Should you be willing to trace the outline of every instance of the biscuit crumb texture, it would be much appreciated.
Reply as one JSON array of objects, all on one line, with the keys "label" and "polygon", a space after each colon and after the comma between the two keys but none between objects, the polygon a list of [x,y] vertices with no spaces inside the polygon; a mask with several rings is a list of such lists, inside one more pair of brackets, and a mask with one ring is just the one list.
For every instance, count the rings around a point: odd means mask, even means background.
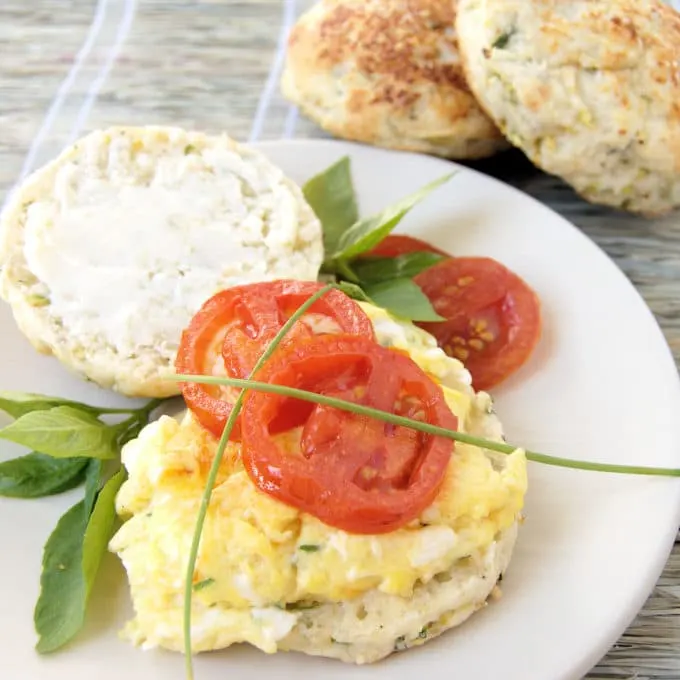
[{"label": "biscuit crumb texture", "polygon": [[299,107],[310,119],[335,136],[388,148],[426,153],[450,158],[469,159],[486,157],[510,146],[496,127],[478,105],[466,82],[460,62],[454,26],[455,12],[452,0],[322,0],[298,20],[290,35],[286,63],[281,85],[284,95]]},{"label": "biscuit crumb texture", "polygon": [[588,201],[651,216],[665,214],[680,206],[680,14],[658,0],[579,0],[564,2],[557,0],[459,0],[457,24],[461,54],[469,84],[482,105],[511,142],[546,172],[561,177]]},{"label": "biscuit crumb texture", "polygon": [[176,128],[151,126],[135,128],[119,127],[95,131],[64,151],[57,159],[33,173],[15,193],[0,219],[0,296],[10,304],[17,325],[39,352],[53,355],[72,371],[99,385],[133,397],[164,397],[178,394],[178,386],[163,377],[172,371],[181,333],[200,306],[217,291],[239,284],[285,278],[315,280],[323,257],[322,227],[296,185],[259,152],[240,145],[226,135],[212,136]]}]

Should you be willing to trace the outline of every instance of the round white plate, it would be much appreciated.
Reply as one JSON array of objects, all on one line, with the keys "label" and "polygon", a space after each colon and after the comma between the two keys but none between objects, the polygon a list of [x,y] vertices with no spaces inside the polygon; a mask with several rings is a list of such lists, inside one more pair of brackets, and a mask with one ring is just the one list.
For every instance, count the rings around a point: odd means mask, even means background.
[{"label": "round white plate", "polygon": [[[410,214],[399,230],[422,237],[455,254],[485,254],[499,259],[526,279],[541,296],[545,317],[545,336],[530,362],[494,394],[510,442],[560,456],[614,463],[680,467],[680,393],[677,372],[659,328],[638,294],[610,260],[573,226],[534,200],[479,173],[465,169]],[[503,589],[503,598],[439,639],[370,667],[354,667],[296,654],[266,655],[246,646],[196,659],[197,680],[235,678],[297,680],[301,677],[362,680],[404,680],[421,675],[436,680],[457,676],[469,680],[574,680],[586,674],[631,621],[654,586],[670,550],[680,517],[680,479],[617,476],[566,470],[531,464],[525,523]],[[69,649],[45,658],[35,655],[32,612],[38,589],[41,548],[59,515],[77,496],[71,495],[37,501],[0,500],[1,537],[0,675],[7,680],[182,680],[184,659],[178,654],[139,651],[118,639],[117,631],[131,612],[125,580],[115,557],[110,556],[97,584],[86,631]],[[376,211],[451,170],[448,162],[324,140],[260,144],[260,148],[299,183],[349,153],[362,213]],[[15,328],[6,305],[0,309],[0,387],[70,396],[97,404],[121,401],[67,374],[54,360],[37,355]],[[17,453],[2,445],[2,457]]]}]

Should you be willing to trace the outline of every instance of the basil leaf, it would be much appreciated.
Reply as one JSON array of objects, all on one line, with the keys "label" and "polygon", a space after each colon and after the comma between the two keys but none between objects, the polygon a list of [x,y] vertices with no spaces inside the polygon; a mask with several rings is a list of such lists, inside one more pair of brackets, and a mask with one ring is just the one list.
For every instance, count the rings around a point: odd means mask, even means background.
[{"label": "basil leaf", "polygon": [[0,431],[0,438],[15,442],[39,452],[59,458],[76,457],[81,456],[91,458],[108,459],[115,458],[118,452],[114,430],[100,421],[93,415],[69,406],[59,406],[45,411],[32,411],[23,415],[18,419]]},{"label": "basil leaf", "polygon": [[398,278],[411,278],[441,261],[448,258],[438,254],[427,252],[416,252],[393,257],[375,257],[353,260],[352,269],[362,283],[377,283]]},{"label": "basil leaf", "polygon": [[87,525],[83,539],[82,556],[83,554],[82,571],[86,589],[86,596],[89,596],[107,546],[114,533],[114,526],[116,518],[115,503],[116,496],[126,477],[126,469],[122,467],[106,483],[98,495]]},{"label": "basil leaf", "polygon": [[89,517],[95,502],[96,497],[99,490],[99,485],[103,470],[103,464],[100,460],[94,459],[90,459],[86,472],[84,504],[84,512],[86,517]]},{"label": "basil leaf", "polygon": [[55,651],[71,640],[81,629],[84,624],[87,604],[101,561],[113,532],[115,519],[115,497],[125,478],[125,471],[122,467],[107,483],[98,495],[91,513],[86,512],[86,500],[81,501],[68,510],[62,517],[45,545],[41,578],[41,591],[34,613],[34,624],[39,637],[36,649],[41,655]]},{"label": "basil leaf", "polygon": [[443,321],[443,317],[439,316],[428,299],[419,287],[411,279],[401,278],[365,286],[364,290],[373,303],[386,309],[396,316],[409,320],[430,322]]},{"label": "basil leaf", "polygon": [[449,180],[456,173],[452,173],[430,183],[416,192],[376,215],[360,220],[342,234],[336,249],[332,251],[331,259],[335,260],[352,258],[371,249],[386,237],[400,222],[408,212],[437,188]]},{"label": "basil leaf", "polygon": [[51,396],[33,393],[28,393],[13,391],[0,391],[0,409],[14,418],[18,418],[32,411],[48,410],[57,406],[72,406],[84,411],[98,413],[100,409],[69,400]]},{"label": "basil leaf", "polygon": [[373,302],[359,285],[345,281],[341,281],[337,283],[338,288],[346,295],[352,299],[365,302],[371,303]]},{"label": "basil leaf", "polygon": [[39,453],[33,452],[24,456],[0,463],[0,496],[19,498],[37,498],[57,494],[73,488],[82,482],[84,470],[90,460],[86,458],[56,458]]},{"label": "basil leaf", "polygon": [[350,161],[349,157],[344,157],[321,173],[309,180],[303,187],[303,194],[322,224],[324,245],[326,253],[335,252],[340,236],[358,220],[358,209],[351,174]]},{"label": "basil leaf", "polygon": [[34,625],[39,638],[35,649],[40,653],[49,653],[59,648],[71,639],[83,625],[86,600],[86,591],[82,567],[82,542],[88,519],[84,512],[84,502],[80,501],[65,513],[48,539],[44,548],[41,578],[41,592],[34,611]]}]

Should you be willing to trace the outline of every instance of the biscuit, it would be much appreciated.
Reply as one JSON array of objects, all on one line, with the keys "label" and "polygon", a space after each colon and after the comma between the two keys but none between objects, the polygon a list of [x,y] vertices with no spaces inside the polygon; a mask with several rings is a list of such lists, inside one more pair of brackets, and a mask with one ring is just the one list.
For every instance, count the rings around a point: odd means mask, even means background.
[{"label": "biscuit", "polygon": [[680,206],[680,14],[657,0],[459,0],[457,23],[460,48],[468,81],[480,103],[512,143],[547,173],[560,177],[588,201],[651,216],[664,214]]},{"label": "biscuit", "polygon": [[0,296],[10,304],[17,325],[38,351],[53,355],[69,369],[99,385],[133,397],[168,397],[179,393],[178,384],[169,380],[182,331],[202,304],[217,291],[236,285],[283,278],[315,280],[323,258],[322,227],[297,186],[260,153],[240,145],[225,135],[213,136],[167,127],[117,128],[93,132],[66,150],[57,159],[32,174],[14,194],[0,220]]},{"label": "biscuit", "polygon": [[477,104],[466,83],[460,63],[454,27],[455,12],[452,0],[322,0],[298,20],[290,35],[286,63],[282,79],[282,93],[324,130],[338,137],[388,148],[426,153],[456,159],[470,159],[486,157],[510,146]]}]

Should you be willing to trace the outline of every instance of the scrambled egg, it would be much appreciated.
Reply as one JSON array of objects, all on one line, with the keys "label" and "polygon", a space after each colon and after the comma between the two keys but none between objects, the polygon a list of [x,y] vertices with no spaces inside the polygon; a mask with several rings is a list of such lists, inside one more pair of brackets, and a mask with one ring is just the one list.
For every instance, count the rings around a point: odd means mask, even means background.
[{"label": "scrambled egg", "polygon": [[[194,651],[220,648],[236,642],[248,642],[271,653],[296,624],[298,612],[325,603],[347,601],[375,591],[409,599],[417,587],[452,569],[458,561],[479,555],[516,522],[522,508],[527,485],[525,456],[521,449],[497,462],[494,456],[474,447],[457,444],[438,497],[416,522],[391,533],[373,536],[353,535],[331,527],[258,491],[240,464],[238,443],[228,445],[204,528],[194,580]],[[125,631],[136,644],[182,649],[181,616],[185,569],[199,504],[217,442],[188,413],[179,421],[166,416],[146,427],[123,451],[123,461],[130,475],[117,497],[117,511],[127,520],[111,542],[111,549],[120,555],[128,574],[136,615]],[[398,323],[385,312],[363,303],[381,343],[407,350],[413,359],[443,386],[448,404],[459,420],[459,429],[498,440],[501,431],[479,432],[479,423],[489,421],[490,397],[472,392],[469,374],[458,361],[446,356],[429,335],[409,324]]]}]

